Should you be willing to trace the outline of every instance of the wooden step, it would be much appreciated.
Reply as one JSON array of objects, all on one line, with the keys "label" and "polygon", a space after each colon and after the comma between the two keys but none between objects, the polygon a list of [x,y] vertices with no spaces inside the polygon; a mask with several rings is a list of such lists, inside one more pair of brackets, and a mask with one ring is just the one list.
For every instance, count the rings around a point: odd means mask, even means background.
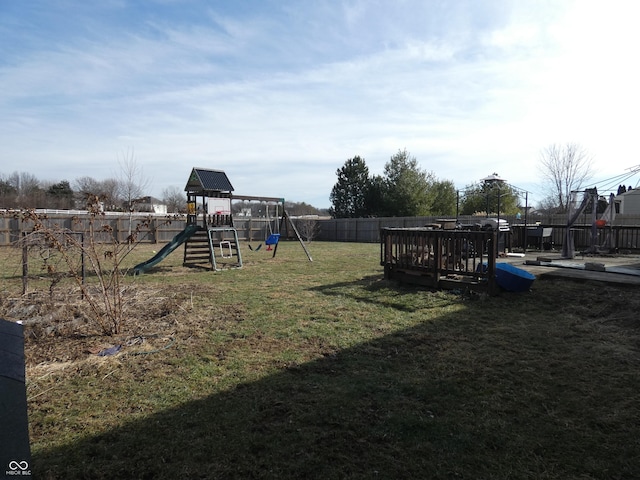
[{"label": "wooden step", "polygon": [[186,249],[189,252],[209,252],[209,245],[207,244],[208,245],[198,246],[187,246]]},{"label": "wooden step", "polygon": [[[223,237],[221,238],[214,236],[210,241],[208,232],[205,230],[197,232],[185,242],[183,261],[183,266],[201,266],[204,264],[215,264],[217,259],[235,257],[240,257],[240,247],[235,238],[232,239]],[[216,261],[212,261],[211,256],[212,252]]]}]

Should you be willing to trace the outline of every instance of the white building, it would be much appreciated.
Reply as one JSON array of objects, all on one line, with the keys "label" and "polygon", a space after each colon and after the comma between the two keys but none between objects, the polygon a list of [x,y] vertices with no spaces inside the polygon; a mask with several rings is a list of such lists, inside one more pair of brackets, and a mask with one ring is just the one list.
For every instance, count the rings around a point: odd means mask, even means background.
[{"label": "white building", "polygon": [[167,205],[160,200],[154,197],[148,196],[142,198],[140,202],[136,202],[135,207],[137,211],[143,212],[147,212],[159,214],[167,214]]},{"label": "white building", "polygon": [[615,213],[618,214],[640,214],[640,189],[631,189],[627,191],[618,195],[614,197]]}]

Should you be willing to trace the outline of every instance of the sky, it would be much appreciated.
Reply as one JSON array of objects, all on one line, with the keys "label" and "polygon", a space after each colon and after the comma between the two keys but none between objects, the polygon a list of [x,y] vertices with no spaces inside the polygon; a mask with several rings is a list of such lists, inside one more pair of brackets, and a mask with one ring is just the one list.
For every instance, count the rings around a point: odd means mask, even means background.
[{"label": "sky", "polygon": [[381,175],[391,156],[404,149],[417,159],[420,168],[462,189],[495,172],[512,185],[529,192],[530,205],[541,199],[540,153],[551,144],[577,143],[593,158],[593,183],[615,177],[640,164],[636,139],[640,106],[640,70],[638,62],[640,3],[623,0],[465,0],[100,0],[0,0],[0,176],[25,171],[48,183],[87,177],[101,180],[118,176],[124,161],[133,159],[148,182],[148,194],[160,197],[169,186],[184,189],[192,167],[225,170],[237,194],[278,197],[327,209],[338,169],[355,156],[363,157],[372,175]]}]

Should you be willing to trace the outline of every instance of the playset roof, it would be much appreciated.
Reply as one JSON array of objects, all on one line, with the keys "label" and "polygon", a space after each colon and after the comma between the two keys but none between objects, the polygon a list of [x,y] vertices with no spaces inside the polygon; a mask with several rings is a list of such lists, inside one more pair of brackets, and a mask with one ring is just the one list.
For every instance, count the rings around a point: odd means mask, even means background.
[{"label": "playset roof", "polygon": [[213,192],[232,192],[234,189],[224,171],[198,168],[193,168],[186,186],[184,190],[190,192],[200,193]]}]

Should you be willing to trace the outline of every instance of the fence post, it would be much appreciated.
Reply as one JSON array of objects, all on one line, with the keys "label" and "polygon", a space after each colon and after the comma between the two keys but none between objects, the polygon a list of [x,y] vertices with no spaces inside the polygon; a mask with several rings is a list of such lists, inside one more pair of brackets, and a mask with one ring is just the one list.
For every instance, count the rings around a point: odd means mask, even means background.
[{"label": "fence post", "polygon": [[114,231],[113,234],[115,239],[118,243],[122,240],[119,238],[120,234],[120,218],[116,218]]},{"label": "fence post", "polygon": [[[28,253],[26,241],[25,242],[22,251],[22,294],[25,295],[28,289]],[[22,235],[23,239],[24,241],[24,235]]]},{"label": "fence post", "polygon": [[153,239],[153,243],[156,244],[158,243],[158,238],[157,231],[158,227],[157,218],[154,217],[152,220],[152,229]]}]

